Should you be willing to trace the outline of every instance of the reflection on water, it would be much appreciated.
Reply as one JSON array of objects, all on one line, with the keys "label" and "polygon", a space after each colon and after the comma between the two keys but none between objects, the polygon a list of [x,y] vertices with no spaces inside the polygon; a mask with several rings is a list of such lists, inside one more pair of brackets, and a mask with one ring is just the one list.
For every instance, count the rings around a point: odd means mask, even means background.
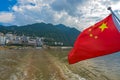
[{"label": "reflection on water", "polygon": [[102,71],[104,74],[110,78],[113,78],[115,80],[120,80],[120,52],[116,52],[118,53],[113,54],[100,57],[94,58],[95,59],[90,59],[90,62],[91,60],[94,64],[94,67],[98,70]]},{"label": "reflection on water", "polygon": [[75,64],[69,65],[67,61],[67,57],[68,53],[70,50],[49,50],[49,54],[50,53],[54,56],[59,58],[59,60],[66,64],[67,64],[67,66],[73,73],[78,74],[83,77],[87,79],[88,80],[120,80],[120,52],[109,55],[99,57],[86,60],[82,61],[79,62]]}]

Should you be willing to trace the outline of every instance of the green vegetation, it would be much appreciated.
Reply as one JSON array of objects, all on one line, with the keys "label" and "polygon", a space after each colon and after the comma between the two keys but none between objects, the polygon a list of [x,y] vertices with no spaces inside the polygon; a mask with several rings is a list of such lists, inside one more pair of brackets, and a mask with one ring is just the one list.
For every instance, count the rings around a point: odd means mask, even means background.
[{"label": "green vegetation", "polygon": [[28,36],[37,37],[41,37],[45,38],[45,39],[47,42],[48,40],[47,45],[53,45],[55,41],[56,42],[60,42],[64,44],[61,46],[73,46],[73,44],[78,35],[79,35],[80,31],[78,31],[78,30],[74,28],[66,27],[66,26],[61,24],[57,25],[48,24],[42,23],[37,23],[35,24],[28,25],[22,26],[6,26],[8,27],[4,26],[0,26],[0,32],[5,33],[12,32],[10,33],[15,34],[19,35],[19,36],[24,34],[24,35]]}]

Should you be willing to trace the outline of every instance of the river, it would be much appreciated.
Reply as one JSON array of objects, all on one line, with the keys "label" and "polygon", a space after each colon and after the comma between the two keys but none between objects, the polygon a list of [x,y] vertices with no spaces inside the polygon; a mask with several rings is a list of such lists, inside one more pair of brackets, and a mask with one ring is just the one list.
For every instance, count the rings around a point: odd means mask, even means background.
[{"label": "river", "polygon": [[16,50],[12,49],[14,50],[0,50],[0,80],[120,80],[120,63],[119,65],[120,57],[120,53],[117,53],[101,57],[99,57],[92,59],[82,61],[75,64],[69,65],[67,61],[67,57],[69,50],[53,49],[46,50],[44,49],[26,49]]}]

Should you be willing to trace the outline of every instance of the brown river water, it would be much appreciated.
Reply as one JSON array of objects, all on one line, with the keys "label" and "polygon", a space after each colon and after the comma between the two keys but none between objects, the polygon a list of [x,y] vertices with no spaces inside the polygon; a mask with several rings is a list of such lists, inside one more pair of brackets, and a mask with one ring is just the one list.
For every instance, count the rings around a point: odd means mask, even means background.
[{"label": "brown river water", "polygon": [[14,50],[0,50],[0,80],[120,80],[120,53],[117,53],[101,57],[98,57],[93,59],[85,60],[75,64],[69,65],[67,61],[67,57],[69,50],[53,49],[46,50],[44,49],[26,49],[16,50],[12,49]]}]

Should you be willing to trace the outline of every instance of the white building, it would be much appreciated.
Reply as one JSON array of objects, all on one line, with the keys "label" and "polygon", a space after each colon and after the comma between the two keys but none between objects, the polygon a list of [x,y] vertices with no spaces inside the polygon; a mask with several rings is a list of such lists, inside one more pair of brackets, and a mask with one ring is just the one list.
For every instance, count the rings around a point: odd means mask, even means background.
[{"label": "white building", "polygon": [[42,40],[41,38],[37,37],[36,40],[36,46],[42,46],[43,45]]},{"label": "white building", "polygon": [[21,39],[22,43],[28,43],[29,37],[28,37],[24,35],[20,37],[22,38]]},{"label": "white building", "polygon": [[4,35],[0,35],[0,45],[5,45],[6,41],[6,37]]},{"label": "white building", "polygon": [[13,34],[9,33],[8,33],[4,36],[6,36],[6,43],[12,43],[12,42],[14,38]]},{"label": "white building", "polygon": [[28,45],[36,46],[36,39],[32,38],[29,38],[28,43]]}]

